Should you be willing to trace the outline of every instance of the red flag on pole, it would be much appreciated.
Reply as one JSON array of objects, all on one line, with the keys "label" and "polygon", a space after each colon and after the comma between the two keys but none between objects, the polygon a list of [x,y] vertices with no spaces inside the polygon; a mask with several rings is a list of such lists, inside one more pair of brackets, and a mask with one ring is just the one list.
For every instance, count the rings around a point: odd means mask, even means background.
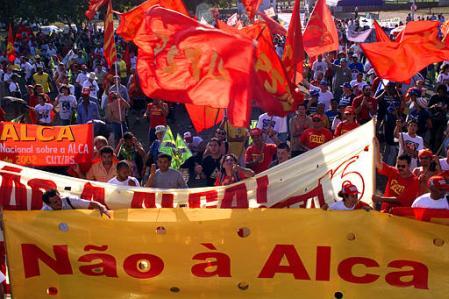
[{"label": "red flag on pole", "polygon": [[406,82],[422,69],[430,64],[446,60],[449,60],[449,49],[438,39],[438,22],[425,22],[410,22],[404,31],[404,35],[400,42],[388,42],[362,43],[361,46],[366,56],[370,61],[379,77],[397,82]]},{"label": "red flag on pole", "polygon": [[88,9],[85,13],[85,17],[86,16],[88,20],[91,20],[95,15],[100,8],[107,3],[108,0],[90,0]]},{"label": "red flag on pole", "polygon": [[7,44],[7,48],[6,52],[8,61],[12,63],[14,63],[15,57],[14,38],[12,24],[10,24],[8,32]]},{"label": "red flag on pole", "polygon": [[254,48],[251,40],[228,34],[221,31],[201,24],[195,20],[174,11],[155,6],[146,12],[144,19],[133,41],[139,48],[137,70],[142,89],[147,96],[159,98],[164,100],[210,106],[214,108],[228,108],[229,119],[233,125],[241,127],[247,126],[249,120],[250,104],[252,97],[251,80],[254,63]]},{"label": "red flag on pole", "polygon": [[449,20],[446,20],[441,26],[442,37],[442,41],[448,46],[449,46],[449,38],[448,40],[447,36],[449,32]]},{"label": "red flag on pole", "polygon": [[300,20],[300,0],[295,0],[294,8],[293,8],[291,21],[290,22],[286,40],[285,47],[282,59],[284,66],[286,70],[288,79],[296,85],[303,80],[303,63],[305,58],[303,41],[301,21]]},{"label": "red flag on pole", "polygon": [[108,4],[107,11],[105,16],[104,25],[104,55],[107,63],[110,68],[117,59],[117,54],[115,45],[114,34],[113,20],[112,9],[112,3],[111,5],[112,0],[110,0]]},{"label": "red flag on pole", "polygon": [[318,0],[316,3],[303,35],[303,41],[305,50],[310,57],[315,57],[321,54],[337,50],[339,45],[338,40],[338,34],[333,17],[326,3],[326,0]]},{"label": "red flag on pole", "polygon": [[378,24],[377,20],[374,20],[373,24],[375,29],[376,38],[377,42],[388,42],[392,41],[390,39],[379,24]]},{"label": "red flag on pole", "polygon": [[241,1],[245,8],[248,16],[250,20],[253,20],[256,13],[262,1],[263,0],[241,0]]},{"label": "red flag on pole", "polygon": [[287,30],[280,24],[264,13],[262,12],[258,12],[257,14],[262,17],[263,20],[265,21],[269,28],[272,34],[277,34],[285,36],[287,34]]},{"label": "red flag on pole", "polygon": [[220,108],[214,108],[209,106],[199,105],[190,104],[186,103],[185,106],[196,132],[200,132],[212,127],[213,127],[222,121],[224,114],[224,109]]},{"label": "red flag on pole", "polygon": [[189,14],[182,1],[183,0],[147,0],[147,1],[127,12],[120,14],[120,22],[116,32],[124,39],[130,41],[134,39],[136,33],[144,18],[145,12],[153,6],[158,5],[172,10],[177,11],[189,17]]}]

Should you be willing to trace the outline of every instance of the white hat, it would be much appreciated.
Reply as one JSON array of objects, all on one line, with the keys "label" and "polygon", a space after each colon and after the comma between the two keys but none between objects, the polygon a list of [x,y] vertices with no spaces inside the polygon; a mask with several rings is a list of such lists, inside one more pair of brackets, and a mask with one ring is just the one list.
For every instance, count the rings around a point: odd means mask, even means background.
[{"label": "white hat", "polygon": [[88,78],[92,80],[96,80],[97,78],[95,73],[94,72],[90,72],[88,76]]},{"label": "white hat", "polygon": [[155,134],[161,133],[165,133],[166,129],[167,128],[163,125],[159,125],[155,127]]},{"label": "white hat", "polygon": [[183,134],[184,138],[188,138],[192,137],[192,133],[188,131]]}]

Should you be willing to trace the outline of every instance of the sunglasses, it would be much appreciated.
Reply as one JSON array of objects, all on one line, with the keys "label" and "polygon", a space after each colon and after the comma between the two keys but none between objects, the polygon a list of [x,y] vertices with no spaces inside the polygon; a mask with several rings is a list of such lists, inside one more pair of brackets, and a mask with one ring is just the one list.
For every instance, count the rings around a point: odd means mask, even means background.
[{"label": "sunglasses", "polygon": [[399,165],[399,163],[396,167],[399,169],[404,169],[408,167],[405,165]]}]

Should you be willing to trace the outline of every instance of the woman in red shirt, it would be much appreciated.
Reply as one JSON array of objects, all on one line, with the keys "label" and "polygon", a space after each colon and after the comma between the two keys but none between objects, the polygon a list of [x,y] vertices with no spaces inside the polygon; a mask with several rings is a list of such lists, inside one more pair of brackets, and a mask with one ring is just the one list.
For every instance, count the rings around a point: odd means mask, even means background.
[{"label": "woman in red shirt", "polygon": [[247,178],[252,177],[256,174],[254,171],[248,168],[241,167],[238,163],[237,157],[233,154],[227,154],[222,158],[221,163],[220,172],[216,179],[215,186],[220,186],[229,185]]},{"label": "woman in red shirt", "polygon": [[355,119],[355,113],[354,109],[350,106],[349,106],[345,108],[344,113],[345,120],[337,125],[336,129],[335,130],[335,137],[337,137],[343,135],[343,134],[356,128],[359,126],[356,120]]}]

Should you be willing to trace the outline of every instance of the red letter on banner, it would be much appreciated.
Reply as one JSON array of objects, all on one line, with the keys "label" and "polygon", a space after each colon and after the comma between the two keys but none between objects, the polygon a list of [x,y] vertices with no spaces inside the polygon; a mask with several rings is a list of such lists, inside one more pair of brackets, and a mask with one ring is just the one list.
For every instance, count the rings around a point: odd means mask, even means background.
[{"label": "red letter on banner", "polygon": [[[0,199],[3,204],[3,208],[6,210],[27,210],[27,196],[26,189],[25,185],[21,183],[20,179],[20,175],[16,175],[7,173],[0,173],[2,177],[2,182],[0,188]],[[14,167],[6,166],[1,170],[20,173],[22,169]],[[11,198],[13,186],[15,190],[15,205],[11,205]]]},{"label": "red letter on banner", "polygon": [[[423,264],[418,262],[403,260],[396,260],[389,263],[387,267],[396,268],[410,267],[413,269],[406,271],[400,271],[388,273],[385,278],[386,282],[394,286],[401,287],[405,287],[412,286],[419,289],[428,289],[428,268]],[[400,279],[405,276],[411,276],[411,280],[405,282],[404,279]]]},{"label": "red letter on banner", "polygon": [[352,257],[344,260],[339,264],[338,269],[339,276],[346,281],[354,283],[363,284],[371,283],[375,281],[379,278],[379,275],[373,274],[366,274],[362,276],[355,276],[352,271],[354,266],[358,264],[363,265],[368,268],[379,267],[379,264],[374,260],[369,258],[361,257]]},{"label": "red letter on banner", "polygon": [[25,278],[28,278],[40,275],[39,259],[53,270],[60,275],[73,274],[68,254],[68,245],[54,245],[53,250],[55,257],[54,259],[37,246],[33,244],[21,244],[23,261],[24,266]]},{"label": "red letter on banner", "polygon": [[[310,277],[305,268],[303,263],[294,246],[287,244],[283,244],[279,245],[276,245],[269,257],[262,270],[258,276],[258,278],[273,278],[276,273],[288,273],[293,274],[294,278],[300,280],[310,280]],[[280,265],[284,257],[285,257],[289,265]]]},{"label": "red letter on banner", "polygon": [[156,208],[155,197],[155,193],[147,192],[134,192],[131,204],[131,208]]},{"label": "red letter on banner", "polygon": [[[235,186],[226,188],[225,191],[224,197],[221,204],[221,208],[248,208],[248,204],[247,193],[246,185],[243,183],[236,185]],[[237,204],[236,206],[233,206],[234,198],[236,198]]]},{"label": "red letter on banner", "polygon": [[202,192],[194,193],[189,194],[188,205],[189,203],[189,208],[200,208],[201,204],[201,197],[205,197],[207,203],[208,202],[213,202],[218,200],[218,194],[216,190],[209,190],[211,191],[206,191]]},{"label": "red letter on banner", "polygon": [[89,200],[93,200],[103,204],[107,206],[105,202],[105,193],[104,188],[100,187],[94,186],[90,183],[86,183],[83,188],[83,189],[82,193],[80,197],[83,199]]},{"label": "red letter on banner", "polygon": [[43,204],[42,199],[43,192],[41,190],[57,189],[57,187],[56,183],[50,180],[38,179],[37,177],[36,179],[32,179],[27,182],[28,186],[30,186],[32,190],[32,194],[31,207],[32,210],[41,209]]}]

